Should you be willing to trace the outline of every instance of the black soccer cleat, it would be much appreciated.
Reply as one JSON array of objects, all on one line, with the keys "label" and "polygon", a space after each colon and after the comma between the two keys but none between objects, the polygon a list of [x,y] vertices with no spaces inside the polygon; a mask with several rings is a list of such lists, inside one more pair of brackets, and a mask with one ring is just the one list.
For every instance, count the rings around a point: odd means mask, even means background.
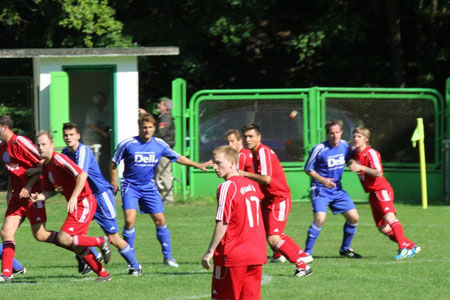
[{"label": "black soccer cleat", "polygon": [[9,276],[9,277],[2,274],[0,276],[0,284],[11,283],[13,278],[13,276]]},{"label": "black soccer cleat", "polygon": [[142,266],[140,264],[138,269],[131,268],[130,266],[128,273],[128,275],[133,276],[141,276],[143,272]]},{"label": "black soccer cleat", "polygon": [[342,250],[342,248],[339,252],[341,256],[344,256],[350,258],[359,259],[363,257],[354,251],[354,250],[350,248],[346,250]]},{"label": "black soccer cleat", "polygon": [[111,281],[111,276],[109,273],[108,276],[100,276],[94,280],[96,281],[94,282],[101,283],[102,283]]},{"label": "black soccer cleat", "polygon": [[306,277],[312,275],[312,267],[311,269],[308,265],[306,268],[306,269],[301,268],[297,268],[294,274],[294,276],[299,277]]},{"label": "black soccer cleat", "polygon": [[27,271],[26,267],[21,268],[23,269],[13,269],[13,270],[12,274],[14,275],[21,274],[25,274]]}]

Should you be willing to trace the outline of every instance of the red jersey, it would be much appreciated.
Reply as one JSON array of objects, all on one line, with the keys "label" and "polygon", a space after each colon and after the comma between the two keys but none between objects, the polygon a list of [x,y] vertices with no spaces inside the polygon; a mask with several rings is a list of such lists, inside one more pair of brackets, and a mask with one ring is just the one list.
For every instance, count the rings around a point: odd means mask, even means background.
[{"label": "red jersey", "polygon": [[[36,167],[40,160],[40,155],[35,145],[28,139],[22,136],[18,136],[14,134],[8,142],[0,141],[0,157],[7,168],[11,184],[11,188],[12,196],[18,196],[22,188],[28,183],[29,178],[25,173],[27,169]],[[38,192],[39,190],[40,184],[35,184],[31,192]]]},{"label": "red jersey", "polygon": [[260,188],[264,194],[264,200],[274,201],[272,199],[278,199],[285,200],[286,198],[290,198],[290,189],[287,183],[286,177],[283,169],[277,156],[273,150],[266,145],[260,144],[256,152],[253,156],[253,165],[256,173],[262,175],[266,175],[271,176],[271,182],[268,184],[260,184]]},{"label": "red jersey", "polygon": [[[383,167],[381,163],[381,158],[380,153],[370,147],[366,147],[362,152],[354,152],[353,157],[358,164],[383,172]],[[392,190],[391,186],[384,176],[380,177],[376,177],[369,175],[362,171],[358,172],[358,176],[361,182],[364,189],[367,193],[374,191],[381,190]]]},{"label": "red jersey", "polygon": [[236,267],[241,266],[260,265],[266,263],[266,240],[264,226],[260,206],[260,201],[262,194],[257,184],[253,181],[244,177],[238,176],[233,176],[223,183],[218,187],[217,196],[218,206],[216,216],[216,220],[221,221],[228,225],[226,233],[216,248],[214,255],[214,266]]},{"label": "red jersey", "polygon": [[[43,181],[43,191],[53,191],[55,188],[64,195],[67,201],[69,200],[73,192],[77,180],[77,176],[84,171],[76,165],[70,158],[62,154],[55,152],[53,152],[52,158],[48,163],[44,164],[42,169]],[[79,201],[87,197],[92,194],[92,192],[87,181],[86,181],[85,185],[78,197]]]},{"label": "red jersey", "polygon": [[253,164],[253,157],[252,153],[249,149],[243,148],[242,148],[239,153],[238,160],[238,170],[241,170],[249,172],[254,173]]}]

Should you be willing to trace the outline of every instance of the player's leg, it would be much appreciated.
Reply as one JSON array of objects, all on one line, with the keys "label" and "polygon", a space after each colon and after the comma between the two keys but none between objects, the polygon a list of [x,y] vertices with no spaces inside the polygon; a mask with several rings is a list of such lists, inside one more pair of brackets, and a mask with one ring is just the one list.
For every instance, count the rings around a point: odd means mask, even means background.
[{"label": "player's leg", "polygon": [[314,246],[316,241],[320,234],[323,225],[326,219],[326,215],[329,203],[331,201],[330,196],[326,192],[325,188],[321,189],[315,189],[311,191],[311,200],[313,211],[313,220],[308,229],[306,242],[305,243],[305,252],[312,256]]},{"label": "player's leg", "polygon": [[18,228],[21,223],[22,216],[18,215],[10,215],[5,217],[4,223],[1,232],[3,242],[2,261],[2,275],[7,278],[12,278],[13,266],[13,262],[15,254],[15,234]]},{"label": "player's leg", "polygon": [[[98,276],[97,280],[96,281],[106,282],[111,280],[111,277],[105,269],[101,262],[98,261],[95,256],[90,249],[91,248],[81,247],[74,247],[75,252],[81,257]],[[66,233],[60,232],[64,234],[63,235],[68,233]]]},{"label": "player's leg", "polygon": [[131,275],[138,276],[142,274],[142,268],[136,260],[134,249],[123,239],[122,239],[118,233],[118,227],[116,210],[112,191],[108,190],[100,194],[95,195],[97,202],[97,209],[94,218],[107,236],[111,244],[115,246],[119,251],[120,255],[125,259],[129,267],[129,274]]},{"label": "player's leg", "polygon": [[150,215],[156,227],[156,232],[157,238],[161,245],[162,253],[164,257],[164,264],[171,267],[177,267],[179,266],[175,259],[172,257],[172,253],[171,238],[170,231],[167,226],[165,217],[163,213],[150,214]]},{"label": "player's leg", "polygon": [[124,183],[122,185],[122,207],[124,212],[124,216],[125,222],[122,234],[124,239],[130,246],[134,252],[135,232],[135,223],[137,211],[139,207],[138,201],[141,196],[141,191],[136,190],[133,186],[128,184]]},{"label": "player's leg", "polygon": [[[15,258],[13,260],[13,274],[24,274],[26,272],[26,268]],[[0,244],[0,259],[2,259],[3,246],[4,245]]]},{"label": "player's leg", "polygon": [[211,289],[211,299],[245,299],[240,297],[244,282],[244,280],[247,270],[247,266],[237,267],[230,267],[218,266],[214,265],[213,274],[212,284]]},{"label": "player's leg", "polygon": [[351,244],[357,229],[357,224],[359,219],[359,215],[356,208],[347,211],[342,213],[346,220],[346,221],[343,227],[343,239],[342,244],[340,250],[340,255],[345,256],[351,258],[362,258],[362,256],[357,253],[351,248]]},{"label": "player's leg", "polygon": [[243,279],[243,283],[242,288],[239,299],[261,299],[261,291],[262,269],[262,265],[253,265],[247,267],[245,278]]}]

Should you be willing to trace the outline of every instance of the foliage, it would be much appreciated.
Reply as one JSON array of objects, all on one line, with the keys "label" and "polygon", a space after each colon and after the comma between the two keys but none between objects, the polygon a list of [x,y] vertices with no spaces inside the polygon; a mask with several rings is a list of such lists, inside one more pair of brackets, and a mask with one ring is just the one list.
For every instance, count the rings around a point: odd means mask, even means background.
[{"label": "foliage", "polygon": [[[450,233],[450,211],[445,206],[431,206],[426,210],[412,205],[397,205],[399,219],[403,222],[406,235],[421,244],[423,251],[414,258],[397,262],[392,259],[396,252],[396,245],[387,238],[378,233],[374,225],[368,204],[358,204],[360,219],[357,232],[352,246],[365,257],[360,260],[352,260],[339,257],[338,252],[342,237],[343,217],[329,215],[315,247],[315,260],[312,264],[313,275],[306,278],[293,278],[294,267],[290,264],[266,264],[263,270],[262,299],[293,299],[306,298],[329,299],[385,299],[395,298],[418,299],[447,299],[450,292],[450,260],[442,253],[447,253],[447,244],[443,243]],[[144,274],[140,277],[127,277],[125,262],[114,248],[111,262],[106,267],[112,275],[112,281],[104,284],[93,284],[94,275],[80,276],[76,271],[76,261],[73,254],[52,245],[36,242],[31,236],[28,221],[23,223],[16,236],[16,257],[29,269],[25,275],[16,275],[14,284],[1,286],[3,295],[18,299],[80,299],[89,298],[128,299],[209,299],[212,273],[201,268],[200,261],[209,243],[214,225],[215,203],[192,203],[185,205],[175,205],[166,208],[166,216],[172,238],[173,254],[180,264],[178,270],[163,266],[159,243],[156,239],[155,229],[148,216],[138,214],[136,224],[136,252],[138,260],[143,266]],[[302,246],[312,217],[310,203],[293,203],[286,232]],[[46,228],[56,230],[61,226],[66,214],[66,201],[60,196],[48,200],[47,208],[48,220]],[[96,236],[102,234],[99,226],[93,223],[89,235]],[[123,213],[118,211],[119,228],[123,226]],[[2,201],[0,208],[4,213],[5,205]],[[120,208],[119,199],[116,205]]]}]

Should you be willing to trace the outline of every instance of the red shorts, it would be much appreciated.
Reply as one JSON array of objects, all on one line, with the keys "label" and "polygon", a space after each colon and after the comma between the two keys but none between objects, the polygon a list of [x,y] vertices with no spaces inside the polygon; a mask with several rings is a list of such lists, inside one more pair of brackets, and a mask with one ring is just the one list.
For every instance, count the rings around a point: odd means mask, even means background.
[{"label": "red shorts", "polygon": [[261,299],[261,293],[262,265],[251,265],[253,266],[231,267],[226,267],[214,266],[212,283],[211,296],[212,299]]},{"label": "red shorts", "polygon": [[34,203],[28,199],[22,198],[13,195],[9,200],[7,209],[5,213],[5,218],[10,216],[17,215],[23,217],[27,217],[31,225],[42,223],[46,223],[46,218],[45,201],[38,201]]},{"label": "red shorts", "polygon": [[291,206],[291,198],[281,200],[269,201],[265,199],[261,202],[261,208],[265,229],[267,235],[281,235],[284,231],[287,221]]},{"label": "red shorts", "polygon": [[67,233],[72,236],[77,235],[86,235],[88,231],[91,222],[93,218],[96,211],[97,205],[96,201],[95,196],[91,194],[87,197],[77,201],[77,210],[69,214],[68,215],[65,222],[60,230]]},{"label": "red shorts", "polygon": [[389,213],[393,213],[396,214],[396,210],[393,203],[394,199],[394,194],[393,190],[379,190],[370,192],[369,197],[369,202],[371,206],[372,210],[373,217],[377,227],[387,223],[383,218],[383,216]]}]

